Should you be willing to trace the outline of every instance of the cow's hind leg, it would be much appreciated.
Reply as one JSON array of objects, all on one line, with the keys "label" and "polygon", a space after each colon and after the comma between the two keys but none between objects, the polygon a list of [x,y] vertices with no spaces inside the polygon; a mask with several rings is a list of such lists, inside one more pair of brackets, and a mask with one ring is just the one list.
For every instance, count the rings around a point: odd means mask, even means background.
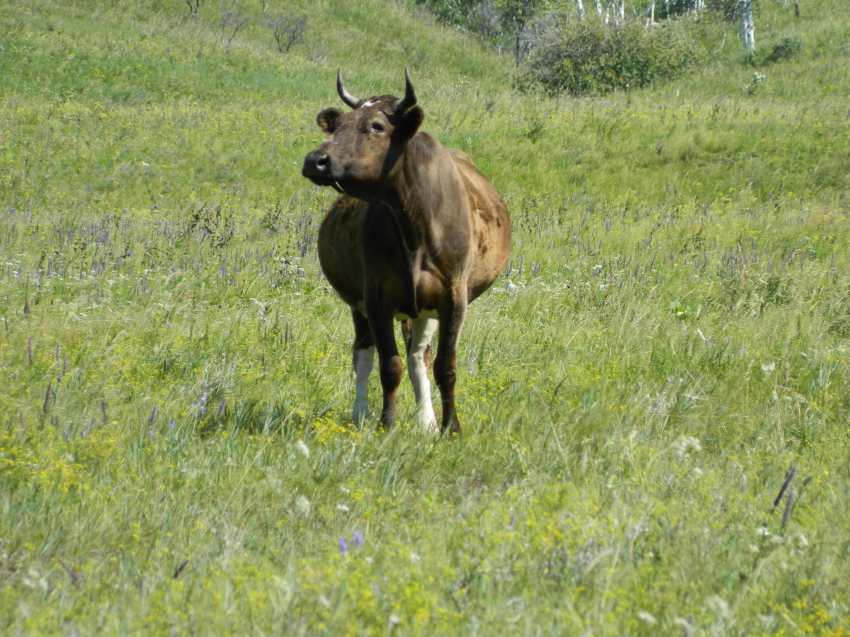
[{"label": "cow's hind leg", "polygon": [[437,319],[425,318],[418,318],[411,321],[410,337],[408,345],[408,372],[413,387],[417,405],[417,419],[422,429],[427,433],[436,435],[440,433],[436,420],[432,403],[430,383],[428,377],[428,371],[431,343],[439,323]]},{"label": "cow's hind leg", "polygon": [[353,348],[353,365],[355,373],[355,397],[352,415],[354,423],[358,425],[362,424],[368,416],[368,379],[373,367],[375,347],[368,321],[365,316],[356,309],[352,309],[352,315],[355,333]]},{"label": "cow's hind leg", "polygon": [[456,355],[462,323],[465,317],[467,305],[466,290],[463,289],[444,299],[439,309],[440,329],[437,354],[434,365],[434,376],[441,393],[442,411],[441,428],[443,433],[456,434],[461,430],[456,412],[454,391],[456,380]]}]

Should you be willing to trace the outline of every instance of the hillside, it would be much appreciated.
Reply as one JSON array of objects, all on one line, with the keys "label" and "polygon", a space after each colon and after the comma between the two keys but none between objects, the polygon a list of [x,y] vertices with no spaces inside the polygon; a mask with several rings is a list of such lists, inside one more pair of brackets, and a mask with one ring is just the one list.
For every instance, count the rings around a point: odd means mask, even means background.
[{"label": "hillside", "polygon": [[[382,93],[401,90],[403,66],[410,66],[427,113],[426,130],[470,153],[503,191],[621,198],[631,189],[652,202],[667,200],[670,184],[684,196],[706,202],[744,189],[761,198],[778,191],[848,190],[846,163],[848,77],[846,28],[829,13],[821,17],[815,7],[801,19],[772,3],[765,4],[759,23],[760,42],[775,43],[785,36],[806,42],[800,54],[792,60],[757,68],[746,65],[729,26],[706,25],[705,48],[725,44],[700,73],[654,90],[590,100],[546,99],[538,95],[515,95],[510,89],[513,67],[455,31],[443,29],[422,14],[376,2],[319,11],[324,5],[312,6],[305,41],[286,56],[277,52],[269,30],[259,22],[259,6],[250,5],[252,19],[228,45],[221,40],[220,8],[203,4],[195,21],[189,21],[185,3],[151,2],[147,10],[97,2],[11,6],[11,25],[1,60],[6,108],[3,165],[13,179],[3,198],[20,206],[22,196],[54,197],[68,205],[84,202],[115,210],[163,206],[176,210],[186,205],[191,187],[207,201],[209,185],[222,190],[241,182],[251,203],[288,196],[303,188],[298,172],[281,168],[296,163],[321,139],[318,129],[308,125],[320,108],[336,102],[333,77],[340,66],[353,90]],[[49,183],[34,189],[26,166],[51,161]],[[756,72],[766,77],[752,96],[745,89]],[[329,27],[320,17],[334,15]]]},{"label": "hillside", "polygon": [[[173,0],[0,3],[0,505],[0,634],[517,635],[848,635],[850,460],[850,228],[850,16],[836,3],[819,0],[793,5],[764,0],[756,5],[757,56],[744,57],[732,26],[706,17],[692,27],[705,53],[694,73],[638,91],[580,98],[517,92],[519,68],[475,38],[440,24],[413,3],[382,0],[295,2],[267,6],[268,16],[308,16],[303,40],[282,55],[262,19],[262,2],[201,3],[193,20],[186,2]],[[322,140],[315,114],[339,103],[333,80],[339,67],[354,94],[400,93],[408,66],[427,117],[422,129],[466,152],[504,194],[514,227],[511,262],[492,290],[471,304],[458,355],[460,438],[434,441],[413,430],[413,392],[402,383],[399,427],[390,433],[352,426],[351,316],[320,274],[315,232],[334,195],[300,177],[302,158]],[[764,59],[784,37],[800,42],[799,53],[772,63]],[[378,378],[370,380],[372,412],[380,407]]]}]

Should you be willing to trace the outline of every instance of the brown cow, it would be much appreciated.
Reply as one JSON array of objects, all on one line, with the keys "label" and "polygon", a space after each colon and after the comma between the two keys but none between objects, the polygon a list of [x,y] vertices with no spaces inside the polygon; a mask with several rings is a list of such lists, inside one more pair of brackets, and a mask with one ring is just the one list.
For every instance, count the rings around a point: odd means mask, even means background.
[{"label": "brown cow", "polygon": [[408,368],[418,406],[418,420],[427,431],[437,433],[427,374],[428,351],[439,320],[440,332],[433,372],[442,397],[442,431],[459,432],[454,396],[457,343],[468,304],[491,286],[507,262],[510,245],[510,220],[500,194],[462,152],[445,148],[425,132],[417,132],[425,114],[417,104],[414,88],[406,71],[406,91],[403,99],[387,95],[358,100],[346,90],[338,73],[337,86],[340,97],[353,111],[326,109],[317,116],[317,123],[328,136],[324,143],[305,158],[302,174],[318,185],[332,187],[341,193],[322,222],[318,238],[319,260],[327,279],[352,310],[355,331],[354,350],[356,393],[353,415],[356,423],[365,419],[367,382],[377,347],[383,396],[381,423],[386,429],[395,422],[396,392],[403,370],[395,339],[392,319],[411,319]]}]

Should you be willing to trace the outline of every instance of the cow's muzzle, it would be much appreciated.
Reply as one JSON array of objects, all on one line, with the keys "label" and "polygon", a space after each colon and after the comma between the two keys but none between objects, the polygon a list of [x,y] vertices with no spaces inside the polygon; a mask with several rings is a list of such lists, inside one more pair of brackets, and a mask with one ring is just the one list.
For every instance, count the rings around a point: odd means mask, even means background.
[{"label": "cow's muzzle", "polygon": [[306,156],[302,170],[302,175],[310,179],[319,185],[326,185],[331,177],[331,161],[329,155],[319,148],[310,153]]}]

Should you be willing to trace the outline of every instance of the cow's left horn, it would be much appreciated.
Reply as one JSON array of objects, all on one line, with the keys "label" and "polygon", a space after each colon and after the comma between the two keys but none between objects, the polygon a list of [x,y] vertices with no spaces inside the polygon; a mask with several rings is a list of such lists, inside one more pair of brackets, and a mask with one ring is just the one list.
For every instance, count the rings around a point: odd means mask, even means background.
[{"label": "cow's left horn", "polygon": [[342,82],[341,69],[338,69],[337,84],[338,94],[344,103],[353,109],[356,109],[360,100],[349,93]]},{"label": "cow's left horn", "polygon": [[414,88],[409,76],[408,69],[405,67],[405,77],[406,83],[405,96],[397,105],[395,111],[398,113],[403,113],[416,104],[417,100]]}]

